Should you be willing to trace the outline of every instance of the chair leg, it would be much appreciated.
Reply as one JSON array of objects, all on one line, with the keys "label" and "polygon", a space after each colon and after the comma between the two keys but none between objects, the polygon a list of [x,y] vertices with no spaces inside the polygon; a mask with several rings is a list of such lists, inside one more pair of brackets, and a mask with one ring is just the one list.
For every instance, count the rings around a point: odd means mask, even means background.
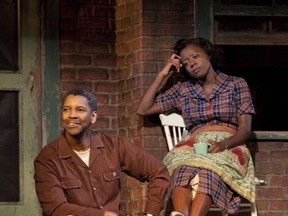
[{"label": "chair leg", "polygon": [[257,216],[258,214],[257,215],[257,210],[256,203],[255,202],[251,204],[251,216]]}]

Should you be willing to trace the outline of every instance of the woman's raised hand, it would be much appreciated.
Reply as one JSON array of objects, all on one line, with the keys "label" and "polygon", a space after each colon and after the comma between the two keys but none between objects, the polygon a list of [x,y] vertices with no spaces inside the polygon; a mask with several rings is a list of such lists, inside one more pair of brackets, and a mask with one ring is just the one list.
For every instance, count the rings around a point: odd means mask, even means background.
[{"label": "woman's raised hand", "polygon": [[182,66],[181,63],[180,58],[181,60],[180,56],[177,55],[173,53],[162,70],[159,72],[164,76],[166,76],[170,74],[170,72],[180,72],[180,67]]}]

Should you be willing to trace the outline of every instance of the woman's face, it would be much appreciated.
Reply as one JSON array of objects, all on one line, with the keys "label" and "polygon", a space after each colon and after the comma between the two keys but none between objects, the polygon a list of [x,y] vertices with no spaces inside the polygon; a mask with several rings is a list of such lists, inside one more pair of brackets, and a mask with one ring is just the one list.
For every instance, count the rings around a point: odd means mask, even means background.
[{"label": "woman's face", "polygon": [[211,65],[209,57],[204,50],[199,47],[192,44],[188,45],[183,49],[180,51],[181,62],[183,66],[190,76],[196,79],[201,80],[205,79],[210,69],[212,69],[212,65]]}]

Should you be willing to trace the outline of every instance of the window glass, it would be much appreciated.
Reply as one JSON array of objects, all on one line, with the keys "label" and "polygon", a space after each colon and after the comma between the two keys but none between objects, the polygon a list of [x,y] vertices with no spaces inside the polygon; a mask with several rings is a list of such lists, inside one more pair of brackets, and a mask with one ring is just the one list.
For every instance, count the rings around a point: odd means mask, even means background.
[{"label": "window glass", "polygon": [[1,133],[0,140],[0,168],[1,172],[0,179],[1,190],[0,197],[0,202],[14,202],[19,201],[20,197],[19,196],[19,141],[19,134],[18,103],[18,92],[14,91],[0,91],[0,129]]},{"label": "window glass", "polygon": [[15,0],[1,0],[0,3],[0,27],[1,31],[0,36],[0,70],[11,71],[19,70],[18,69],[18,29],[17,6],[17,1]]}]

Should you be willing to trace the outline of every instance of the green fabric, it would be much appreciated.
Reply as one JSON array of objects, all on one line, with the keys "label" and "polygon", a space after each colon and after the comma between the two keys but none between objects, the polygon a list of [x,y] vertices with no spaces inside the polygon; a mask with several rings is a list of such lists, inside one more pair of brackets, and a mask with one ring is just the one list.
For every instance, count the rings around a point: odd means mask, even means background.
[{"label": "green fabric", "polygon": [[[217,153],[199,154],[195,154],[193,148],[184,144],[183,146],[174,148],[167,154],[163,160],[164,163],[167,167],[171,175],[175,169],[183,165],[187,165],[195,167],[199,167],[208,169],[218,174],[225,183],[229,185],[232,189],[245,198],[251,202],[255,202],[255,185],[254,166],[252,158],[248,149],[245,145],[238,146],[222,152]],[[220,141],[232,135],[226,132],[209,132],[205,133],[202,133],[196,137],[196,142],[211,140]]]}]

